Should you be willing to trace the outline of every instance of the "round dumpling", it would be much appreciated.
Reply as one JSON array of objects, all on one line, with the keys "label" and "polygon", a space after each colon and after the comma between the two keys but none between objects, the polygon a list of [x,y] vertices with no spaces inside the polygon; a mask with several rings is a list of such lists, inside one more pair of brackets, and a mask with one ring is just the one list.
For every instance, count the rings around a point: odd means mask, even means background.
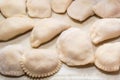
[{"label": "round dumpling", "polygon": [[94,58],[93,55],[94,55],[93,52],[93,46],[90,39],[88,34],[80,29],[76,28],[71,28],[63,32],[60,36],[57,41],[57,49],[60,55],[60,57],[61,61],[62,61],[68,65],[71,66],[76,66],[85,65],[91,63],[93,63]]},{"label": "round dumpling", "polygon": [[120,64],[120,42],[115,42],[117,43],[108,43],[103,45],[98,48],[95,54],[95,65],[100,69],[104,71],[110,72],[117,71],[119,70]]},{"label": "round dumpling", "polygon": [[57,72],[60,68],[61,67],[61,63],[56,52],[56,51],[45,49],[33,49],[35,50],[30,50],[26,52],[21,60],[21,66],[26,74],[31,77],[37,78],[40,77],[46,77],[52,75]]},{"label": "round dumpling", "polygon": [[54,12],[59,13],[65,13],[65,11],[66,11],[68,7],[71,3],[73,0],[51,0],[51,5]]},{"label": "round dumpling", "polygon": [[99,0],[99,1],[93,8],[94,13],[99,16],[103,18],[119,18],[120,16],[120,0]]},{"label": "round dumpling", "polygon": [[21,57],[22,59],[23,52],[21,51],[24,51],[23,47],[19,45],[10,45],[8,46],[7,46],[2,49],[1,48],[0,55],[0,73],[4,75],[11,76],[20,76],[24,74],[23,70],[21,69],[20,62],[19,64]]},{"label": "round dumpling", "polygon": [[10,1],[6,0],[1,0],[0,3],[0,7],[2,14],[6,17],[10,17],[16,15],[26,15],[26,0],[8,0]]},{"label": "round dumpling", "polygon": [[92,9],[92,7],[95,3],[95,1],[93,0],[74,0],[68,8],[67,11],[68,15],[72,18],[79,21],[83,21],[89,17],[93,15],[94,15],[94,13]]},{"label": "round dumpling", "polygon": [[28,13],[30,17],[44,18],[50,17],[52,15],[51,6],[49,0],[27,0],[27,5]]}]

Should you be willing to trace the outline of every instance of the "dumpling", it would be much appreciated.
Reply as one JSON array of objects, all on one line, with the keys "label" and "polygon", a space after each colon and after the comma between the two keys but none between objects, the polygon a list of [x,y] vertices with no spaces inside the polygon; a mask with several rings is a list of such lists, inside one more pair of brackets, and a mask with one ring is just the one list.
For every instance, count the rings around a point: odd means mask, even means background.
[{"label": "dumpling", "polygon": [[5,18],[0,12],[0,22],[5,19]]},{"label": "dumpling", "polygon": [[21,17],[14,16],[16,17],[11,17],[4,20],[0,22],[0,41],[6,41],[14,37],[16,37],[16,36],[26,32],[27,31],[33,28],[33,23],[31,19],[27,17],[19,16]]},{"label": "dumpling", "polygon": [[50,2],[47,0],[27,0],[27,5],[28,13],[30,17],[44,18],[50,17],[52,14]]},{"label": "dumpling", "polygon": [[85,65],[91,63],[93,63],[94,59],[93,55],[94,56],[93,46],[90,39],[88,34],[80,29],[76,28],[71,28],[63,32],[62,33],[58,39],[57,42],[57,50],[60,56],[61,61],[62,61],[68,65],[69,66],[76,66]]},{"label": "dumpling", "polygon": [[32,49],[34,50],[30,50],[26,52],[21,60],[21,66],[26,74],[31,77],[35,78],[46,77],[52,75],[57,72],[60,68],[61,67],[61,63],[59,59],[58,54],[57,55],[56,51],[47,49]]},{"label": "dumpling", "polygon": [[52,8],[54,12],[59,13],[65,13],[65,11],[66,11],[68,7],[71,3],[73,0],[52,0],[51,3]]},{"label": "dumpling", "polygon": [[11,76],[22,76],[24,73],[22,69],[21,70],[20,61],[21,57],[22,59],[23,52],[21,51],[24,51],[23,47],[19,45],[9,45],[0,50],[0,73],[4,75]]},{"label": "dumpling", "polygon": [[97,1],[91,0],[76,0],[74,1],[73,1],[69,7],[68,6],[67,12],[70,17],[79,21],[83,21],[89,17],[93,15],[94,15],[94,13],[92,9],[93,4]]},{"label": "dumpling", "polygon": [[96,14],[101,17],[104,18],[118,17],[120,17],[120,0],[102,0],[102,1],[97,3],[93,8],[93,9],[95,13]]},{"label": "dumpling", "polygon": [[33,47],[37,47],[42,44],[49,41],[50,40],[63,31],[69,28],[71,26],[63,22],[56,19],[51,18],[49,19],[44,19],[37,24],[33,30],[31,34],[30,40],[32,48]]},{"label": "dumpling", "polygon": [[115,71],[119,71],[120,63],[120,42],[116,42],[114,43],[108,43],[101,46],[96,50],[95,57],[95,65],[100,69],[104,71],[111,72]]},{"label": "dumpling", "polygon": [[0,3],[0,9],[4,16],[6,17],[10,17],[16,15],[26,15],[26,0],[8,0],[10,1],[6,0],[1,0]]},{"label": "dumpling", "polygon": [[93,23],[90,34],[91,34],[91,39],[93,43],[97,44],[105,40],[106,40],[120,36],[120,19],[114,19],[116,18],[110,19],[111,18],[107,18],[105,19],[101,19],[97,21],[94,23]]}]

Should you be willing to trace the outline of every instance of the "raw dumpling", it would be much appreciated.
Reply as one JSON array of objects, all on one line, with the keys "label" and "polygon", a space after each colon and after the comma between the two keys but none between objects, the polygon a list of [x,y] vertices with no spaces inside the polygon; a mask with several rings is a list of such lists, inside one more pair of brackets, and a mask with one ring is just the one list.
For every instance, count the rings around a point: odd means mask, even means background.
[{"label": "raw dumpling", "polygon": [[106,40],[120,36],[120,19],[114,19],[116,18],[111,19],[107,18],[109,19],[105,18],[107,19],[102,19],[97,21],[94,23],[93,23],[91,31],[91,38],[93,43],[97,44],[105,40]]},{"label": "raw dumpling", "polygon": [[27,0],[27,7],[29,16],[32,17],[45,18],[50,17],[52,14],[50,2],[47,0]]},{"label": "raw dumpling", "polygon": [[8,0],[10,1],[6,0],[1,0],[0,3],[0,7],[1,11],[5,17],[10,17],[16,15],[25,15],[26,13],[26,0]]},{"label": "raw dumpling", "polygon": [[58,53],[57,55],[56,51],[45,49],[35,49],[33,50],[27,51],[24,55],[21,61],[21,66],[26,74],[31,77],[36,77],[34,78],[41,77],[46,77],[52,75],[57,72],[60,68],[61,67],[61,63],[58,57]]},{"label": "raw dumpling", "polygon": [[54,12],[59,13],[65,13],[65,11],[66,11],[68,7],[71,3],[73,0],[52,0],[51,3],[52,8]]},{"label": "raw dumpling", "polygon": [[69,7],[68,6],[67,12],[70,17],[79,21],[83,21],[94,14],[94,13],[92,9],[93,4],[97,1],[91,0],[76,0],[74,1],[73,1]]},{"label": "raw dumpling", "polygon": [[95,65],[100,69],[108,72],[119,71],[120,63],[120,42],[115,42],[117,43],[111,43],[105,44],[99,47],[96,52],[95,55]]},{"label": "raw dumpling", "polygon": [[101,17],[104,18],[116,17],[120,17],[120,0],[102,0],[102,1],[97,3],[93,8],[93,9],[95,13],[96,14]]},{"label": "raw dumpling", "polygon": [[23,52],[21,51],[24,51],[23,47],[19,45],[10,45],[8,46],[7,46],[0,50],[0,73],[4,75],[11,76],[20,76],[24,74],[23,70],[21,69],[20,62],[19,64],[21,57],[22,59]]},{"label": "raw dumpling", "polygon": [[56,19],[45,19],[43,20],[36,25],[31,34],[30,43],[31,41],[31,46],[33,47],[37,47],[43,43],[44,43],[50,40],[60,33],[66,29],[67,29],[71,26],[63,22]]},{"label": "raw dumpling", "polygon": [[62,61],[68,65],[71,66],[76,66],[85,65],[91,63],[93,63],[94,57],[93,58],[94,53],[93,50],[93,46],[90,39],[88,34],[80,29],[76,28],[71,28],[63,32],[62,33],[58,39],[57,42],[57,49],[60,55],[60,57],[61,61]]},{"label": "raw dumpling", "polygon": [[11,17],[4,20],[0,22],[0,41],[6,41],[14,37],[16,37],[16,36],[26,32],[27,31],[33,28],[33,23],[31,19],[30,18],[21,16],[22,17]]},{"label": "raw dumpling", "polygon": [[0,12],[0,22],[5,19],[5,18]]}]

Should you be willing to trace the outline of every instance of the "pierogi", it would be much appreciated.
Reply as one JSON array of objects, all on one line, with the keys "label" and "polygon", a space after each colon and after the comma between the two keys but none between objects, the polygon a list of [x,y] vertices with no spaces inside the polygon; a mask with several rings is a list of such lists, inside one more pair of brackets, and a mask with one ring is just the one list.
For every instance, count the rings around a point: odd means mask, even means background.
[{"label": "pierogi", "polygon": [[1,0],[0,3],[0,9],[2,13],[5,17],[11,17],[17,15],[26,15],[26,0],[8,0],[10,1],[6,0]]},{"label": "pierogi", "polygon": [[95,65],[100,69],[107,72],[119,71],[120,65],[120,42],[117,42],[113,43],[107,43],[97,48],[99,49],[96,50],[95,57]]},{"label": "pierogi", "polygon": [[52,39],[63,31],[69,28],[70,26],[70,25],[62,21],[56,20],[58,19],[48,18],[50,19],[45,19],[41,20],[38,24],[37,23],[33,30],[30,37],[31,46],[34,47],[38,47],[42,44],[46,42],[47,42]]},{"label": "pierogi", "polygon": [[23,46],[19,45],[9,45],[0,50],[0,73],[4,75],[11,76],[22,76],[24,73],[22,69],[21,68],[20,64],[20,60],[22,57],[24,49]]},{"label": "pierogi", "polygon": [[27,51],[26,52],[21,59],[21,66],[25,73],[29,76],[35,78],[46,77],[52,75],[57,72],[60,68],[61,67],[61,63],[59,59],[58,54],[57,55],[56,51],[47,49],[36,49]]},{"label": "pierogi", "polygon": [[28,31],[32,29],[34,26],[32,19],[31,19],[27,17],[21,16],[17,17],[19,16],[13,16],[15,17],[10,17],[0,22],[0,41],[6,41],[11,39],[15,37]]},{"label": "pierogi", "polygon": [[61,61],[62,61],[68,65],[71,66],[76,66],[85,65],[91,63],[93,63],[94,59],[94,55],[93,46],[90,39],[89,35],[85,32],[78,28],[71,28],[67,30],[61,33],[61,34],[57,41],[57,48]]},{"label": "pierogi", "polygon": [[120,19],[112,18],[113,19],[107,18],[106,19],[102,19],[95,21],[91,27],[91,29],[90,33],[91,39],[94,44],[97,44],[106,40],[118,37],[120,36]]}]

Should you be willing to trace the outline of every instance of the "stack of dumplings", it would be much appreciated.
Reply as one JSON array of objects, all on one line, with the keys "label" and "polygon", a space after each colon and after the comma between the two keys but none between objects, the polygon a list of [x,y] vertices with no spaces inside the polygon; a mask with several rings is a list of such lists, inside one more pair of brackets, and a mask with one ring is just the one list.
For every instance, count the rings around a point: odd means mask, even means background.
[{"label": "stack of dumplings", "polygon": [[[111,42],[111,40],[114,40],[120,38],[120,0],[64,0],[8,0],[1,0],[0,3],[0,10],[1,14],[6,18],[4,20],[0,21],[0,42],[4,43],[14,39],[21,35],[26,33],[30,30],[30,35],[28,40],[29,42],[30,47],[24,46],[26,45],[16,44],[11,44],[6,46],[1,49],[0,50],[0,74],[7,76],[18,77],[25,75],[31,78],[35,79],[39,79],[51,76],[58,72],[61,68],[63,63],[71,67],[76,67],[85,66],[91,64],[97,67],[95,68],[107,72],[114,72],[119,71],[120,67],[120,41]],[[87,32],[85,29],[84,29],[78,26],[73,25],[68,21],[62,19],[54,18],[52,16],[53,12],[55,14],[68,16],[73,19],[78,21],[78,23],[83,24],[81,23],[86,21],[85,20],[94,15],[100,16],[99,17],[99,19],[95,21],[90,25],[86,28],[90,27]],[[58,37],[55,43],[55,45],[54,49],[42,49],[42,45],[48,43],[56,37]]]}]

